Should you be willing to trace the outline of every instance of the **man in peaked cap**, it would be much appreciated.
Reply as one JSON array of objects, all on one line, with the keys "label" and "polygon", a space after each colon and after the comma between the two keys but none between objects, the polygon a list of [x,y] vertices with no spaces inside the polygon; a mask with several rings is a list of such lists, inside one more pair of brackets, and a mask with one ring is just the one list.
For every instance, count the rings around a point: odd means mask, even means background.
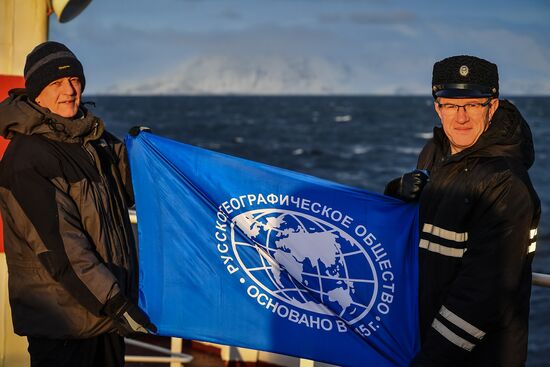
[{"label": "man in peaked cap", "polygon": [[133,196],[125,148],[119,140],[105,130],[103,122],[81,104],[81,94],[85,85],[83,66],[72,51],[59,42],[46,42],[37,46],[27,57],[25,68],[25,89],[10,91],[9,97],[0,104],[0,134],[11,141],[0,163],[0,208],[4,223],[5,250],[9,273],[9,292],[15,333],[27,336],[32,367],[120,367],[124,365],[124,336],[137,332],[157,331],[148,317],[137,305],[138,284],[137,251],[128,214],[128,206],[132,205]]},{"label": "man in peaked cap", "polygon": [[[536,250],[537,228],[540,216],[540,202],[527,172],[534,162],[534,149],[530,129],[516,107],[508,101],[498,99],[499,87],[497,65],[474,56],[453,56],[435,63],[433,70],[432,89],[435,110],[442,125],[434,128],[433,136],[420,153],[417,170],[406,174],[386,187],[387,194],[409,201],[420,200],[420,251],[419,304],[422,347],[412,366],[524,366],[527,355],[528,320],[531,285],[531,264]],[[430,171],[429,181],[421,170]]]}]

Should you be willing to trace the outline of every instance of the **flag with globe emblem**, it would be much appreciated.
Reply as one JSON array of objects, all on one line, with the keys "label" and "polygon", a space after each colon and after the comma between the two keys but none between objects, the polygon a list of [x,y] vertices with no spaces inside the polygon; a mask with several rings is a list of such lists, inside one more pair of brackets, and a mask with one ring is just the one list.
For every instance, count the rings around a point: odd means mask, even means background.
[{"label": "flag with globe emblem", "polygon": [[150,316],[161,334],[279,353],[345,366],[407,366],[419,350],[417,290],[418,207],[392,198],[282,169],[206,150],[143,132],[138,135],[126,137],[135,194],[138,221],[140,277],[140,305]]}]

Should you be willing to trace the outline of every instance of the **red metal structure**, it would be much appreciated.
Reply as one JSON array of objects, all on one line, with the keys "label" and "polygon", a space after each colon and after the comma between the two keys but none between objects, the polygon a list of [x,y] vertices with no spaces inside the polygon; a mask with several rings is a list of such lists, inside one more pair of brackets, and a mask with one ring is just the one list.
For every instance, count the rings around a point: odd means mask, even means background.
[{"label": "red metal structure", "polygon": [[[0,75],[0,100],[4,100],[8,95],[9,90],[16,88],[20,88],[24,87],[24,78],[21,76],[4,75]],[[0,136],[0,161],[10,141]],[[2,221],[0,215],[0,252],[4,252],[3,233],[3,228]]]}]

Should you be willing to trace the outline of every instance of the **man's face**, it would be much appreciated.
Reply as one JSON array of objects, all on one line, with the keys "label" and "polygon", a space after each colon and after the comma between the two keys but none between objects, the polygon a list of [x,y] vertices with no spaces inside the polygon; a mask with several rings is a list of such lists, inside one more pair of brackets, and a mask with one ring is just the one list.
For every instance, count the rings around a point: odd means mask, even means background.
[{"label": "man's face", "polygon": [[[444,98],[440,97],[434,103],[436,111],[440,117],[444,131],[450,142],[451,148],[451,154],[457,153],[475,144],[483,132],[489,127],[492,117],[498,106],[498,99],[478,98]],[[456,106],[465,106],[456,108]]]},{"label": "man's face", "polygon": [[65,77],[56,80],[47,85],[36,98],[36,103],[43,107],[48,108],[51,112],[66,118],[72,118],[77,114],[80,103],[81,93],[81,83],[78,77]]}]

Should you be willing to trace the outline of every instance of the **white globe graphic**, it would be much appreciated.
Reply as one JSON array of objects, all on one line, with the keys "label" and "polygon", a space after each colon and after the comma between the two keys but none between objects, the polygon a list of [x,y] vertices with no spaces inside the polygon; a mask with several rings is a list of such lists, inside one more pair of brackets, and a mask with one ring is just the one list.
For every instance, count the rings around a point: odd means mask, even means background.
[{"label": "white globe graphic", "polygon": [[257,209],[240,214],[233,219],[231,234],[231,240],[234,253],[242,268],[253,281],[267,293],[281,301],[299,308],[325,315],[335,315],[350,324],[357,322],[366,316],[375,302],[378,288],[377,274],[374,265],[367,252],[354,238],[332,224],[307,214],[281,209]]}]

